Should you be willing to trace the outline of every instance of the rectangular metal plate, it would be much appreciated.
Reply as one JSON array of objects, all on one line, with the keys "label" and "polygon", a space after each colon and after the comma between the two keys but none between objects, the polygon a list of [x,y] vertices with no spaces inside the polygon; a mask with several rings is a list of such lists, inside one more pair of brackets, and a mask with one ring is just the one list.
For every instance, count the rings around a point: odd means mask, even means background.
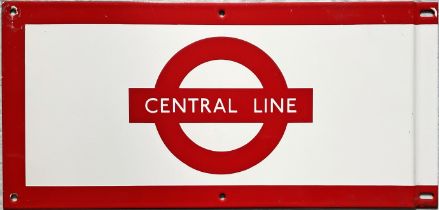
[{"label": "rectangular metal plate", "polygon": [[437,207],[438,74],[437,3],[392,2],[316,3],[196,3],[84,2],[46,2],[8,1],[3,3],[2,24],[3,144],[4,208],[100,208],[287,207]]}]

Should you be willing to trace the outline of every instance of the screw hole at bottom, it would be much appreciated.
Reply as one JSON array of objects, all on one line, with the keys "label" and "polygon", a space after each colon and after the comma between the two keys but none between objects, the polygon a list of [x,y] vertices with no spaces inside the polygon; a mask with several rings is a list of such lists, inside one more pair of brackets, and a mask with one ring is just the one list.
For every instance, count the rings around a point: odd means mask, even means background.
[{"label": "screw hole at bottom", "polygon": [[419,196],[420,199],[426,200],[430,200],[434,199],[434,195],[431,193],[421,193]]},{"label": "screw hole at bottom", "polygon": [[224,193],[220,193],[219,196],[219,200],[224,201],[226,198],[226,194]]},{"label": "screw hole at bottom", "polygon": [[10,201],[15,203],[16,202],[18,201],[18,194],[16,193],[11,193],[9,197],[10,197]]}]

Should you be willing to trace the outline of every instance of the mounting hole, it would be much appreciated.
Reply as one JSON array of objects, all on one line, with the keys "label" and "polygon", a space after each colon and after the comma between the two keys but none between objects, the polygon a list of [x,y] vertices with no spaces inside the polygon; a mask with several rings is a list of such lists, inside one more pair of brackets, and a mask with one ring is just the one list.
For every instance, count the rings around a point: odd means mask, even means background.
[{"label": "mounting hole", "polygon": [[15,6],[11,6],[10,11],[9,12],[11,16],[19,15],[18,14],[18,8]]},{"label": "mounting hole", "polygon": [[427,200],[432,200],[434,199],[434,195],[431,193],[421,193],[419,196],[420,199]]},{"label": "mounting hole", "polygon": [[225,10],[224,9],[220,9],[218,12],[218,14],[220,18],[224,18],[225,14]]},{"label": "mounting hole", "polygon": [[426,18],[435,17],[437,16],[437,12],[435,8],[431,8],[429,9],[425,9],[421,10],[419,16],[420,14],[420,17]]},{"label": "mounting hole", "polygon": [[224,193],[220,193],[219,196],[219,200],[221,201],[225,201],[226,199],[226,194]]},{"label": "mounting hole", "polygon": [[11,193],[9,197],[11,202],[15,202],[14,203],[18,201],[18,194],[16,193]]}]

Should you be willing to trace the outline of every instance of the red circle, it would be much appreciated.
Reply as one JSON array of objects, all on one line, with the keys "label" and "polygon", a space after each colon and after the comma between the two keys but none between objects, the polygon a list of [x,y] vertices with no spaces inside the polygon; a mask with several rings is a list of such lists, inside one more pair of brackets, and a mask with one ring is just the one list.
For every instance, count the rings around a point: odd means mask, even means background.
[{"label": "red circle", "polygon": [[[164,143],[174,156],[187,165],[197,170],[208,173],[217,174],[227,174],[239,172],[247,169],[257,164],[266,158],[274,149],[278,144],[283,135],[288,123],[279,119],[271,118],[264,121],[262,127],[258,133],[250,142],[239,148],[229,151],[212,151],[199,146],[192,141],[183,131],[177,119],[167,119],[162,121],[156,122],[157,129]],[[159,76],[155,88],[170,91],[174,89],[178,89],[181,83],[188,73],[198,66],[206,62],[214,60],[226,60],[233,61],[245,66],[255,74],[260,81],[264,90],[269,92],[286,90],[288,87],[284,78],[280,70],[274,61],[263,51],[254,45],[239,39],[227,37],[213,37],[197,41],[183,48],[172,57],[165,66]]]}]

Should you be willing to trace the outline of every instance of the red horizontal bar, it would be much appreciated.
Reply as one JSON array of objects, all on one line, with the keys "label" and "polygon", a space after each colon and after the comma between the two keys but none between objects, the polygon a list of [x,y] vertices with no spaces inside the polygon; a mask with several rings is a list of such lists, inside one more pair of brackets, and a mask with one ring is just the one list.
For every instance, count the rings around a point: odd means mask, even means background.
[{"label": "red horizontal bar", "polygon": [[287,89],[283,91],[266,91],[262,89],[180,89],[169,91],[165,91],[154,88],[129,88],[129,114],[130,122],[135,123],[147,123],[164,122],[174,118],[176,122],[264,122],[265,120],[275,118],[287,122],[312,122],[312,111],[313,105],[311,88],[299,88]]},{"label": "red horizontal bar", "polygon": [[[15,203],[5,200],[4,204],[6,208],[181,208],[212,207],[219,208],[246,207],[250,208],[289,207],[379,207],[400,207],[407,208],[424,207],[437,208],[437,186],[160,186],[142,187],[27,187],[25,191],[20,193],[19,201]],[[418,199],[421,192],[431,193],[434,198],[425,202]],[[224,195],[226,199],[220,199],[220,194]]]},{"label": "red horizontal bar", "polygon": [[[362,24],[438,24],[437,15],[430,17],[420,17],[420,11],[425,10],[437,9],[437,2],[300,2],[278,3],[156,3],[134,2],[84,2],[72,1],[68,2],[26,1],[8,1],[3,4],[3,11],[10,11],[11,6],[18,7],[18,15],[11,17],[8,12],[3,12],[3,25],[18,24],[140,24],[192,24],[225,25],[339,25]],[[219,10],[224,11],[224,15],[219,14]]]}]

